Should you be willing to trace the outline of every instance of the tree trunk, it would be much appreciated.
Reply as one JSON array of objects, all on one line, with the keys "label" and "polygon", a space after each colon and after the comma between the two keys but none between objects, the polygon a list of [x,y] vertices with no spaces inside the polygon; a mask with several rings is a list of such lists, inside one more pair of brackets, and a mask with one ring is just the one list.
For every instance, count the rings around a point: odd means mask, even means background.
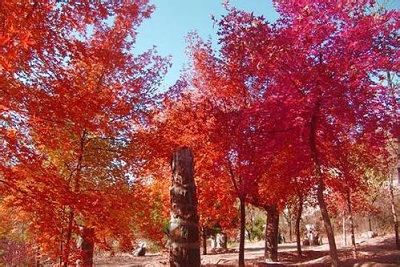
[{"label": "tree trunk", "polygon": [[41,266],[40,261],[40,247],[37,247],[36,251],[35,264],[36,267],[40,267]]},{"label": "tree trunk", "polygon": [[64,247],[63,260],[63,265],[64,267],[68,267],[69,263],[70,252],[71,248],[70,246],[72,235],[73,227],[74,215],[73,211],[71,211],[69,212],[68,221],[68,225],[66,235],[66,242]]},{"label": "tree trunk", "polygon": [[207,255],[207,229],[208,228],[204,227],[202,229],[202,235],[203,251],[203,255]]},{"label": "tree trunk", "polygon": [[[393,218],[395,237],[396,248],[400,250],[399,229],[399,225],[395,201],[393,183],[393,170],[388,170],[392,172],[389,176],[389,183],[390,197],[392,214]],[[395,88],[393,84],[393,80],[389,71],[387,71],[386,75],[387,73],[388,86],[393,95],[394,98],[395,95]],[[397,156],[397,161],[400,157],[400,147],[398,147],[396,152]],[[397,146],[400,146],[400,137],[397,137]]]},{"label": "tree trunk", "polygon": [[81,266],[84,267],[91,267],[93,266],[93,262],[94,242],[94,228],[86,227],[82,227],[81,232],[81,234],[82,242],[80,246],[81,254]]},{"label": "tree trunk", "polygon": [[325,187],[323,179],[323,174],[321,168],[321,164],[316,143],[317,133],[318,114],[320,109],[321,100],[319,98],[315,106],[313,115],[311,119],[310,126],[310,148],[313,161],[316,172],[318,178],[317,193],[317,197],[318,203],[320,207],[321,213],[324,223],[326,233],[330,249],[330,254],[332,262],[333,267],[339,267],[339,259],[338,257],[334,234],[330,218],[325,201],[324,197],[324,193]]},{"label": "tree trunk", "polygon": [[352,210],[351,195],[350,188],[347,188],[347,200],[348,208],[350,223],[350,227],[351,241],[353,249],[353,255],[356,260],[357,257],[357,251],[355,239],[354,222]]},{"label": "tree trunk", "polygon": [[[74,182],[69,186],[72,186],[72,192],[80,192],[81,174],[83,161],[84,157],[85,147],[87,143],[86,136],[87,138],[87,133],[86,129],[84,129],[80,138],[80,148],[77,160],[76,173],[73,177],[71,173],[71,177],[69,183]],[[70,245],[74,228],[73,226],[75,218],[75,214],[71,206],[70,209],[68,219],[68,225],[66,235],[66,243],[63,262],[64,262],[64,267],[67,267],[69,264],[70,259],[69,259],[71,252],[71,245]],[[72,182],[72,177],[74,178]]]},{"label": "tree trunk", "polygon": [[245,267],[244,255],[245,243],[245,224],[246,220],[245,207],[245,199],[244,197],[240,197],[239,199],[240,203],[240,235],[239,254],[239,262],[238,266],[241,267]]},{"label": "tree trunk", "polygon": [[292,242],[292,209],[291,209],[292,207],[291,206],[287,208],[288,212],[287,216],[287,220],[289,231],[289,242]]},{"label": "tree trunk", "polygon": [[293,215],[291,210],[289,220],[289,241],[290,243],[293,242]]},{"label": "tree trunk", "polygon": [[346,230],[346,215],[345,211],[343,211],[342,216],[342,234],[343,246],[347,246]]},{"label": "tree trunk", "polygon": [[267,213],[267,219],[265,235],[265,251],[264,253],[265,261],[271,261],[275,262],[278,261],[278,246],[279,224],[279,213],[277,209],[277,205],[275,204],[273,205],[269,205],[265,207],[265,209]]},{"label": "tree trunk", "polygon": [[171,201],[171,209],[170,232],[171,243],[170,250],[170,266],[177,266],[182,267],[187,266],[191,266],[195,267],[200,266],[200,255],[199,232],[198,224],[199,220],[197,213],[197,202],[196,189],[193,177],[194,173],[193,154],[190,148],[184,147],[180,147],[173,153],[172,166],[172,183],[170,191]]},{"label": "tree trunk", "polygon": [[303,197],[304,196],[300,195],[298,197],[298,205],[297,209],[295,226],[296,238],[297,251],[299,256],[302,256],[301,243],[301,234],[300,225],[303,208]]},{"label": "tree trunk", "polygon": [[64,243],[64,228],[61,228],[60,237],[60,254],[58,256],[58,264],[59,266],[63,266],[63,258],[64,254],[63,256],[64,251],[63,246],[64,246],[63,241]]},{"label": "tree trunk", "polygon": [[389,188],[390,194],[391,208],[393,220],[393,222],[395,237],[396,248],[399,249],[400,249],[399,230],[399,225],[395,200],[393,184],[393,179],[392,174],[389,174]]},{"label": "tree trunk", "polygon": [[330,254],[332,262],[332,266],[334,267],[338,267],[339,265],[339,259],[338,257],[334,234],[329,215],[327,209],[323,194],[324,188],[324,187],[322,179],[321,177],[319,183],[317,190],[317,195],[318,201],[323,219],[327,237],[330,249]]},{"label": "tree trunk", "polygon": [[368,214],[368,221],[369,231],[372,231],[372,225],[371,216],[372,215]]}]

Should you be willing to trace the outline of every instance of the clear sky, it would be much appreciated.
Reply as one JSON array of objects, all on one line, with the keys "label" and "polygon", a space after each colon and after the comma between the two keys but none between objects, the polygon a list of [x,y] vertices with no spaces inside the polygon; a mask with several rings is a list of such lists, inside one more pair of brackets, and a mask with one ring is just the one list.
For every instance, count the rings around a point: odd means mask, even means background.
[{"label": "clear sky", "polygon": [[[213,42],[217,40],[216,33],[217,29],[213,27],[212,14],[218,19],[226,12],[222,4],[224,0],[151,0],[150,2],[156,6],[156,10],[153,13],[150,19],[145,20],[141,26],[139,27],[135,52],[141,52],[147,50],[155,45],[160,55],[165,56],[172,55],[172,66],[165,78],[161,89],[164,90],[175,83],[187,59],[185,52],[186,47],[185,38],[188,33],[195,30],[204,39],[212,38]],[[256,15],[262,15],[270,22],[277,20],[278,15],[272,5],[272,0],[230,0],[230,5],[246,11],[252,12]],[[399,8],[400,4],[400,0],[382,0],[379,2],[386,2],[386,6],[390,8]]]},{"label": "clear sky", "polygon": [[[161,89],[165,89],[174,84],[179,77],[181,69],[187,60],[185,53],[186,45],[185,38],[188,33],[192,31],[197,31],[202,38],[207,39],[211,37],[215,42],[217,29],[213,27],[213,22],[210,16],[214,15],[217,19],[226,13],[222,0],[150,0],[157,7],[150,19],[144,21],[138,30],[137,43],[137,52],[145,51],[155,45],[160,55],[165,56],[172,55],[172,66],[165,78],[164,82]],[[270,21],[275,21],[278,15],[272,6],[272,0],[231,0],[229,5],[248,11],[253,12],[257,15],[263,15]]]}]

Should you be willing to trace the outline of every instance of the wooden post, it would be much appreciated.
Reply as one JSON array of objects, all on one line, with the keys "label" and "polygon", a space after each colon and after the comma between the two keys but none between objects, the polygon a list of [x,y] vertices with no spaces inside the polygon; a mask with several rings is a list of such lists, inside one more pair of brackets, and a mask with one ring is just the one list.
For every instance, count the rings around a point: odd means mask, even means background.
[{"label": "wooden post", "polygon": [[199,231],[198,225],[199,221],[197,213],[197,202],[196,189],[194,181],[194,173],[193,154],[190,148],[186,147],[180,147],[173,153],[172,164],[172,183],[170,191],[171,201],[170,237],[171,238],[170,255],[170,266],[183,267],[187,266],[200,267],[200,254]]},{"label": "wooden post", "polygon": [[81,252],[81,266],[84,267],[92,267],[93,265],[93,261],[94,241],[94,228],[86,227],[82,227],[81,230],[81,234],[82,242],[80,246]]}]

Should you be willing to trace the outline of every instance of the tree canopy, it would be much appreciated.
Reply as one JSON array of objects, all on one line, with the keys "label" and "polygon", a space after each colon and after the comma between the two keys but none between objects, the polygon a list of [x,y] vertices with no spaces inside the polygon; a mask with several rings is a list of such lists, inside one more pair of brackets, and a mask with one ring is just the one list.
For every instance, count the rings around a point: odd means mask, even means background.
[{"label": "tree canopy", "polygon": [[135,240],[145,238],[161,242],[168,213],[168,186],[171,154],[178,145],[192,147],[195,157],[195,178],[198,188],[200,224],[204,227],[221,226],[227,229],[237,226],[239,215],[236,200],[264,208],[273,206],[281,210],[293,196],[311,194],[318,200],[329,239],[332,261],[337,265],[337,254],[329,214],[350,188],[357,206],[366,199],[372,172],[383,171],[384,161],[388,159],[387,142],[399,136],[399,95],[396,83],[399,71],[399,11],[380,9],[376,1],[327,1],[321,0],[273,1],[280,18],[274,22],[227,5],[227,14],[216,20],[218,46],[201,39],[195,32],[188,35],[188,55],[192,64],[168,91],[161,94],[157,90],[170,62],[158,55],[154,47],[141,54],[133,54],[138,26],[151,15],[154,7],[145,0],[129,2],[111,1],[65,2],[61,1],[29,2],[3,1],[0,5],[0,197],[0,218],[12,211],[12,218],[0,221],[0,235],[11,235],[12,229],[23,229],[26,243],[39,248],[45,253],[66,266],[79,255],[74,240],[80,235],[81,227],[95,227],[96,243],[109,250],[113,241],[118,240],[121,249],[131,249]]}]

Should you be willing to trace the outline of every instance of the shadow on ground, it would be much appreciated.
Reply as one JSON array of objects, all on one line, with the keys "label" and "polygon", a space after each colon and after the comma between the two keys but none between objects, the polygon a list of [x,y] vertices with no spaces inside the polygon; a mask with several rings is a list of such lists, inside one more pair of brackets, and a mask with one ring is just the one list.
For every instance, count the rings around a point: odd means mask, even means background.
[{"label": "shadow on ground", "polygon": [[[340,267],[351,267],[355,266],[368,267],[372,266],[376,267],[391,266],[400,266],[400,250],[396,250],[394,237],[381,236],[370,240],[362,240],[357,246],[357,260],[353,256],[353,251],[352,246],[342,247],[337,251],[341,262]],[[303,249],[303,256],[297,256],[296,247],[293,243],[281,245],[278,253],[279,262],[275,263],[264,263],[263,254],[264,249],[262,245],[257,243],[245,249],[246,267],[276,266],[296,266],[319,267],[330,266],[329,246],[325,244],[321,246],[309,247]],[[149,267],[168,266],[168,253],[153,255],[147,255],[144,257],[105,257],[98,259],[94,266],[140,267],[138,266]],[[203,267],[236,267],[238,254],[236,249],[232,249],[231,253],[225,253],[202,256]],[[380,265],[375,265],[375,263],[383,263]]]},{"label": "shadow on ground", "polygon": [[[353,249],[351,246],[339,249],[338,254],[341,261],[340,267],[367,266],[400,266],[400,250],[396,250],[394,239],[393,237],[378,239],[372,245],[364,241],[357,245],[357,259],[354,258]],[[304,250],[301,257],[297,255],[296,246],[289,245],[284,248],[291,251],[287,251],[279,252],[279,262],[275,263],[265,263],[262,256],[246,262],[246,266],[260,267],[263,266],[296,266],[319,267],[331,266],[329,252],[328,250],[323,250],[319,247],[311,248]],[[222,263],[218,264],[207,264],[202,266],[214,267],[216,266],[233,267],[238,265],[234,263]],[[247,248],[246,251],[256,251],[262,249],[262,247]],[[381,265],[383,264],[390,264],[388,265]]]}]

